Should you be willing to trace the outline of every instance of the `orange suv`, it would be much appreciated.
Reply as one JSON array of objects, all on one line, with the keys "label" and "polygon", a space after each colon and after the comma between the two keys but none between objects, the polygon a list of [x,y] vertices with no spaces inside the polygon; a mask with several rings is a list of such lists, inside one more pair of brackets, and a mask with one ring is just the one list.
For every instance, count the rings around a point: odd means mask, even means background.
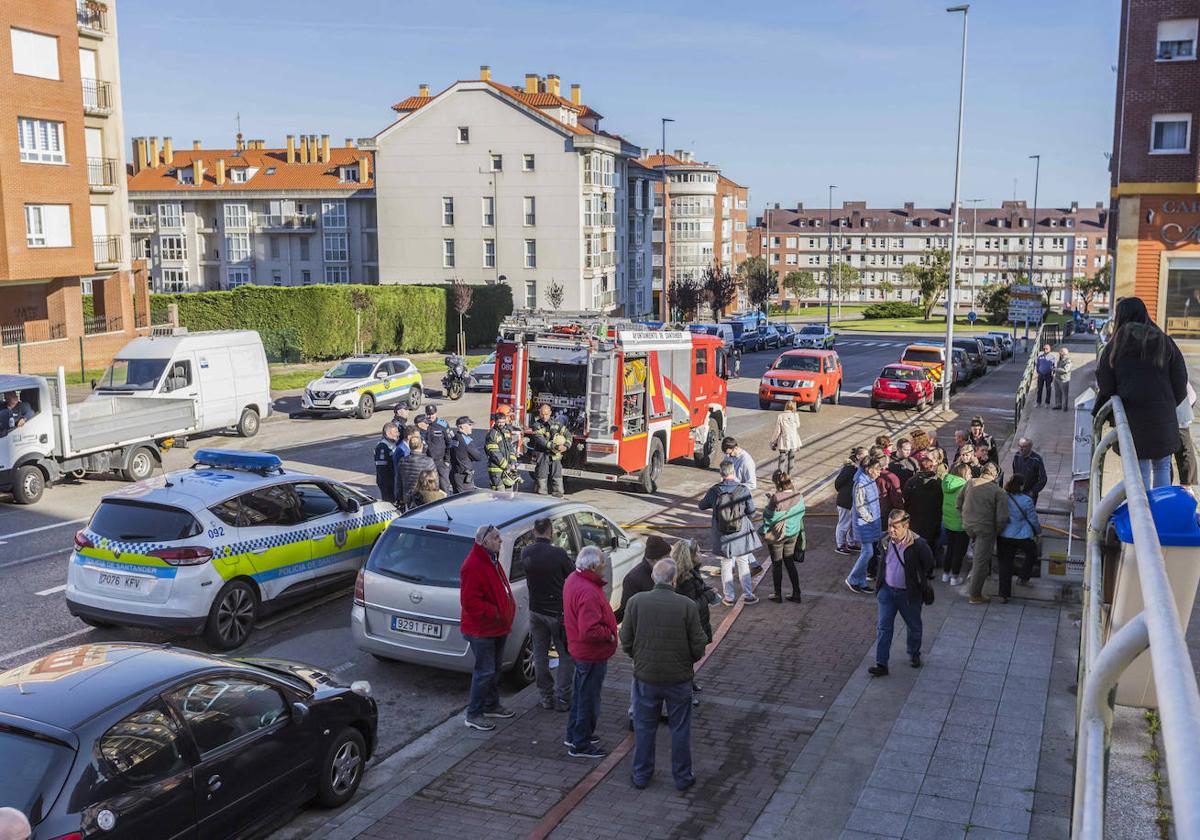
[{"label": "orange suv", "polygon": [[[931,343],[919,342],[908,345],[899,360],[902,363],[925,368],[934,384],[935,397],[940,396],[942,392],[946,373],[946,356],[944,346]],[[955,392],[957,384],[956,367],[952,365],[949,372],[951,393]]]},{"label": "orange suv", "polygon": [[771,367],[761,378],[759,389],[759,404],[761,409],[769,409],[773,404],[793,400],[799,405],[808,405],[811,411],[818,412],[826,398],[835,404],[839,404],[843,373],[839,357],[835,351],[811,349],[798,349],[785,352],[774,361]]}]

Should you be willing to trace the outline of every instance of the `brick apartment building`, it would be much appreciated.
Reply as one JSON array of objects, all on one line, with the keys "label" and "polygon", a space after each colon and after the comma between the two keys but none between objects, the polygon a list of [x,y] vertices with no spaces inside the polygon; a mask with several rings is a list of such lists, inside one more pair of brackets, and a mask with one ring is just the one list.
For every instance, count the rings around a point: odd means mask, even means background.
[{"label": "brick apartment building", "polygon": [[[766,257],[781,280],[793,271],[807,271],[815,275],[820,291],[817,299],[825,300],[831,252],[834,263],[847,264],[857,270],[858,283],[844,290],[843,301],[915,300],[918,290],[905,285],[901,269],[907,264],[924,264],[931,249],[950,249],[953,218],[951,208],[918,208],[911,202],[899,208],[868,208],[865,202],[847,201],[838,209],[770,206],[757,220],[749,238],[749,255]],[[1028,273],[1031,231],[1034,239],[1032,280],[1048,289],[1053,307],[1071,305],[1071,282],[1094,275],[1107,261],[1107,213],[1102,203],[1088,209],[1074,202],[1068,208],[1038,208],[1033,230],[1033,210],[1023,201],[1005,201],[999,208],[969,207],[960,212],[958,299],[961,306],[974,306],[981,290],[988,284],[1007,283]]]},{"label": "brick apartment building", "polygon": [[1197,60],[1197,32],[1200,21],[1200,0],[1122,0],[1115,119],[1111,168],[1115,295],[1141,297],[1162,328],[1177,338],[1200,339],[1200,143],[1196,134],[1200,117],[1200,64]]},{"label": "brick apartment building", "polygon": [[[144,271],[131,271],[123,151],[124,145],[115,3],[46,0],[36,3],[0,3],[0,359],[0,368],[46,371],[60,364],[76,364],[81,356],[103,360],[149,322],[149,305]],[[93,316],[84,317],[83,293],[93,294]]]}]

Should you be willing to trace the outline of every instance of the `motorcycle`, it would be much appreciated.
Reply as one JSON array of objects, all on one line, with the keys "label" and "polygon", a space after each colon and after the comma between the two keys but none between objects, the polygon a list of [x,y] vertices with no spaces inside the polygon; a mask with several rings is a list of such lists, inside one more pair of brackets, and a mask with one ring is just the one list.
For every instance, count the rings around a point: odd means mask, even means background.
[{"label": "motorcycle", "polygon": [[456,355],[450,355],[444,359],[448,370],[442,379],[443,391],[447,398],[451,400],[457,400],[462,397],[467,386],[468,380],[468,373],[463,357]]}]

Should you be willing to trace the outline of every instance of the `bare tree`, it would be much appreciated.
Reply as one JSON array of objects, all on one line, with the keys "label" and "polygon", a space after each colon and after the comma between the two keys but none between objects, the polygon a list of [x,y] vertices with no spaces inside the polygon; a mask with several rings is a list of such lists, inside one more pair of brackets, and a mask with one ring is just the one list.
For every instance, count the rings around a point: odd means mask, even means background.
[{"label": "bare tree", "polygon": [[565,292],[563,285],[555,280],[552,280],[546,292],[546,302],[551,309],[557,311],[562,305]]},{"label": "bare tree", "polygon": [[684,321],[694,320],[702,298],[703,290],[700,283],[691,276],[674,281],[669,287],[668,296],[670,307]]},{"label": "bare tree", "polygon": [[737,289],[737,278],[726,269],[716,264],[706,269],[702,277],[702,287],[706,295],[708,304],[713,314],[713,320],[719,320],[736,295]]},{"label": "bare tree", "polygon": [[473,298],[473,287],[465,282],[460,278],[455,278],[452,283],[452,301],[459,320],[459,328],[457,342],[457,353],[463,357],[466,353],[466,340],[464,326],[464,319],[472,304]]}]

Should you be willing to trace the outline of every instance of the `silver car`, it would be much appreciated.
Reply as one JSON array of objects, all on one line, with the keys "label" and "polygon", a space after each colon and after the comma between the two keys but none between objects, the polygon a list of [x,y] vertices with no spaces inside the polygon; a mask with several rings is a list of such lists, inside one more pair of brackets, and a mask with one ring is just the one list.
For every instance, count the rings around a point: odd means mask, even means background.
[{"label": "silver car", "polygon": [[493,352],[469,370],[467,386],[469,390],[492,391],[496,354]]},{"label": "silver car", "polygon": [[518,610],[502,656],[502,670],[510,671],[515,680],[526,684],[534,680],[527,586],[519,558],[522,549],[534,540],[533,522],[541,516],[552,519],[555,541],[573,559],[583,545],[600,547],[607,559],[606,590],[614,607],[619,603],[622,578],[644,556],[644,541],[632,537],[590,505],[525,493],[514,494],[477,490],[416,508],[394,520],[378,539],[357,581],[350,622],[356,646],[376,656],[468,673],[473,667],[472,653],[460,630],[460,569],[480,524],[495,524],[504,541],[499,559],[510,579]]}]

